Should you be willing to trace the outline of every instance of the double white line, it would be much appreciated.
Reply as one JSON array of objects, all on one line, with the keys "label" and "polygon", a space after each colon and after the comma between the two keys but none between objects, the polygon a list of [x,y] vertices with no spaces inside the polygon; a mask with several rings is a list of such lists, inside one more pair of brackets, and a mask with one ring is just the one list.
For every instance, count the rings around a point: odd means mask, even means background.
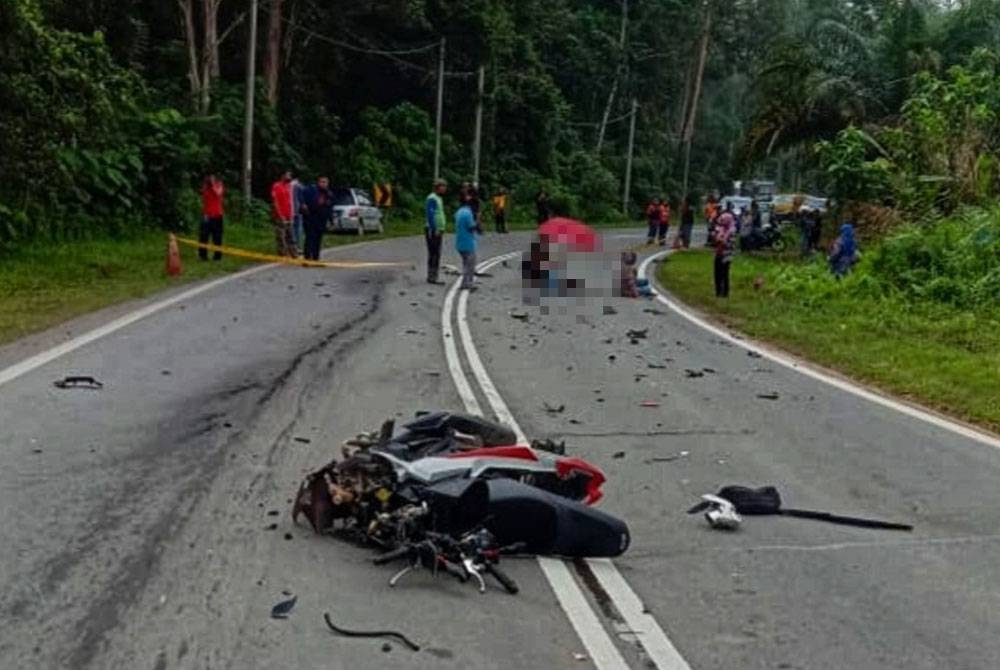
[{"label": "double white line", "polygon": [[[442,330],[447,364],[458,393],[468,413],[483,415],[482,409],[464,371],[452,323],[457,296],[457,328],[468,366],[495,416],[514,430],[520,443],[529,443],[489,375],[477,351],[467,320],[469,292],[459,293],[460,282],[456,281],[447,293],[442,310]],[[566,563],[559,559],[538,557],[538,563],[563,609],[596,667],[602,670],[627,670],[629,666],[571,573]],[[688,665],[621,574],[609,559],[587,560],[591,570],[623,618],[629,634],[634,635],[651,662],[661,670],[691,670]],[[484,272],[506,260],[518,257],[520,253],[512,253],[486,260],[477,269]]]}]

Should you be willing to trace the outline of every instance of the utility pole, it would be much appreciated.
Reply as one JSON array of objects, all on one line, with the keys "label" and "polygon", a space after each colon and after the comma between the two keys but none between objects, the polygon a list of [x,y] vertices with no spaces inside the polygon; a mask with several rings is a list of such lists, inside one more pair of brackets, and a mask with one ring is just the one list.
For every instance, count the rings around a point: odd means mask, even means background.
[{"label": "utility pole", "polygon": [[473,181],[477,188],[479,184],[481,157],[482,129],[485,76],[485,66],[480,66],[478,73],[478,90],[475,125],[475,138],[473,150]]},{"label": "utility pole", "polygon": [[627,215],[630,196],[633,157],[638,105],[637,99],[633,98],[629,137],[629,141],[623,199],[623,214]]},{"label": "utility pole", "polygon": [[435,157],[434,162],[434,176],[435,180],[440,178],[441,142],[442,126],[444,84],[445,74],[445,60],[446,38],[442,37],[440,44],[437,99],[436,122]]},{"label": "utility pole", "polygon": [[243,193],[245,202],[250,203],[252,196],[253,142],[254,118],[256,53],[258,0],[251,0],[248,52],[246,70],[245,113],[243,139]]}]

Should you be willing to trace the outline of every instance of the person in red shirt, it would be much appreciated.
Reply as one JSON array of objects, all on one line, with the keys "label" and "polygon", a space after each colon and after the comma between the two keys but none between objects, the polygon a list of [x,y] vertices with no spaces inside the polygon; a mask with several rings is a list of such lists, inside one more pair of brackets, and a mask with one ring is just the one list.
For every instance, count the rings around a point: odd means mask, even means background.
[{"label": "person in red shirt", "polygon": [[665,247],[671,220],[671,208],[669,199],[662,199],[660,207],[660,217],[658,227],[658,244]]},{"label": "person in red shirt", "polygon": [[[218,247],[222,245],[223,239],[223,204],[225,189],[222,181],[213,174],[209,174],[204,179],[201,191],[202,205],[202,219],[199,231],[199,244],[207,244],[211,239],[211,244]],[[198,251],[199,256],[203,261],[208,259],[207,249],[200,247]],[[212,256],[215,261],[221,260],[223,255],[221,251],[216,250]]]},{"label": "person in red shirt", "polygon": [[298,257],[298,252],[292,234],[292,223],[294,215],[293,206],[292,181],[292,175],[290,171],[286,171],[271,187],[272,211],[272,217],[274,224],[278,256]]}]

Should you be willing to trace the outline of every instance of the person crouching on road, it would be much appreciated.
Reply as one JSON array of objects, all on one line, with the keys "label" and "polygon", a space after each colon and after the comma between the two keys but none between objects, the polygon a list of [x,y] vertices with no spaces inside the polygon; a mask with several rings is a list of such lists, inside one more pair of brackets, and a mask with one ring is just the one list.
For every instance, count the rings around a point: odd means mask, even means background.
[{"label": "person crouching on road", "polygon": [[277,252],[278,256],[295,258],[298,254],[293,237],[292,226],[294,213],[293,208],[292,177],[291,172],[287,171],[271,186],[272,212],[272,217],[275,233]]},{"label": "person crouching on road", "polygon": [[[211,244],[217,247],[223,246],[223,204],[225,189],[222,181],[213,174],[209,174],[204,179],[201,191],[202,205],[202,219],[199,231],[199,243],[205,245],[211,240]],[[204,247],[199,247],[198,252],[200,260],[207,260],[208,256],[207,251]],[[221,250],[216,250],[213,255],[213,260],[220,261],[223,256]]]},{"label": "person crouching on road", "polygon": [[428,265],[427,282],[431,284],[444,284],[438,279],[440,265],[442,238],[445,231],[446,219],[444,208],[443,196],[447,194],[448,186],[446,181],[439,179],[434,182],[432,193],[428,195],[425,205],[425,238],[428,256]]},{"label": "person crouching on road", "polygon": [[462,274],[461,289],[470,291],[475,290],[474,281],[476,269],[476,252],[477,244],[476,235],[480,230],[473,210],[468,202],[460,207],[455,216],[456,249],[462,258]]},{"label": "person crouching on road", "polygon": [[329,181],[327,177],[321,176],[314,185],[308,186],[303,195],[302,211],[305,222],[305,246],[304,257],[308,260],[319,261],[323,235],[331,218],[333,202],[331,193],[329,189]]}]

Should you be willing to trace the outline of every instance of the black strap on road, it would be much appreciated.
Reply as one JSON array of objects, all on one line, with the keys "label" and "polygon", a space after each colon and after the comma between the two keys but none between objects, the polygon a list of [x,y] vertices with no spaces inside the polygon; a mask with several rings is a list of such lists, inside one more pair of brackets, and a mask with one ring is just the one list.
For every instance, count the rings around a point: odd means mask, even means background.
[{"label": "black strap on road", "polygon": [[401,633],[393,631],[354,631],[341,628],[333,623],[328,613],[324,613],[324,619],[329,629],[333,632],[346,637],[367,638],[390,638],[398,641],[414,651],[420,651],[420,646],[414,643]]},{"label": "black strap on road", "polygon": [[912,525],[906,524],[839,515],[823,512],[794,509],[781,509],[776,513],[783,516],[816,520],[843,525],[874,529],[908,531],[914,530]]}]

